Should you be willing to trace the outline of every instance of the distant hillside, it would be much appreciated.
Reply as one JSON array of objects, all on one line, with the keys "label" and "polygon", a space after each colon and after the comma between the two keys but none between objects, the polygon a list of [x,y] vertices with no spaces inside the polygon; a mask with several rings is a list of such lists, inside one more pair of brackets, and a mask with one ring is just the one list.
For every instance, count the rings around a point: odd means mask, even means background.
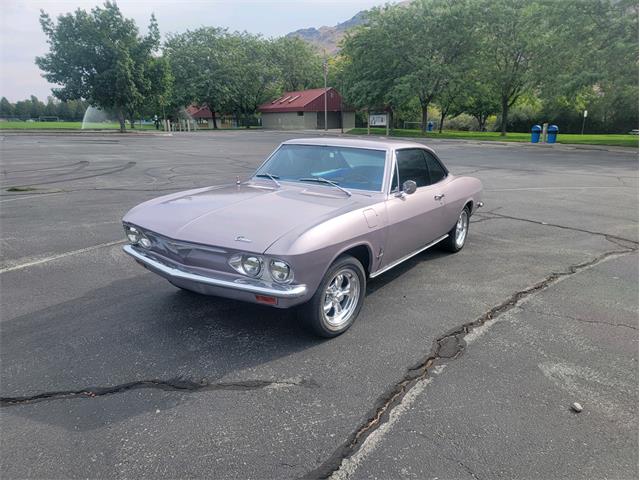
[{"label": "distant hillside", "polygon": [[297,37],[317,47],[319,51],[325,50],[330,54],[335,53],[338,49],[338,44],[348,30],[354,27],[366,23],[366,11],[360,11],[350,19],[337,25],[332,27],[324,26],[317,28],[313,27],[300,29],[286,35],[289,37]]}]

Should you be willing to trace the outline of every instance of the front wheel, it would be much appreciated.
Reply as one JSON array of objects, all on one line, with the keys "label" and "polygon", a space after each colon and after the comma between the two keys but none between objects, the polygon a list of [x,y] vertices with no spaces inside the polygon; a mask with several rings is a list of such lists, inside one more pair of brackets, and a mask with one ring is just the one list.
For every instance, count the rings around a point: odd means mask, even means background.
[{"label": "front wheel", "polygon": [[453,228],[449,231],[447,239],[442,243],[445,249],[453,253],[460,251],[464,247],[469,229],[469,211],[468,207],[464,207],[460,213],[457,221]]},{"label": "front wheel", "polygon": [[366,284],[366,275],[362,264],[355,258],[344,254],[336,260],[327,271],[313,297],[299,309],[299,315],[309,329],[316,335],[329,338],[342,334],[352,325],[359,313],[364,299]]}]

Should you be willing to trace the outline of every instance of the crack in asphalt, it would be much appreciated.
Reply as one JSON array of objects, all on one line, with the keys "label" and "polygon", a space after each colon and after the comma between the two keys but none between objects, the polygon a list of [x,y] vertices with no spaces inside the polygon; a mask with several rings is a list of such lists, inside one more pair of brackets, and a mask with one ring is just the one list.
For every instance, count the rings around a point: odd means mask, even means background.
[{"label": "crack in asphalt", "polygon": [[617,323],[609,322],[601,320],[590,320],[582,318],[564,314],[559,314],[551,312],[547,312],[535,309],[528,306],[526,308],[522,307],[518,307],[523,311],[527,311],[541,315],[549,316],[557,318],[573,320],[574,321],[593,324],[599,324],[632,329],[637,331],[639,329],[634,326],[622,323]]},{"label": "crack in asphalt", "polygon": [[[351,433],[345,442],[341,445],[321,464],[301,477],[305,479],[349,478],[348,460],[357,453],[369,436],[388,421],[393,410],[400,405],[404,397],[420,382],[426,380],[433,369],[459,357],[464,351],[467,344],[465,337],[475,329],[518,306],[521,301],[550,286],[562,278],[570,276],[612,257],[634,252],[638,250],[637,244],[633,247],[626,247],[622,250],[607,251],[589,261],[569,266],[565,271],[551,273],[541,281],[527,288],[518,291],[499,304],[493,307],[476,319],[452,329],[434,340],[431,352],[427,356],[412,367],[408,368],[402,379],[393,385],[377,400],[366,421]],[[344,466],[345,472],[340,471]]]},{"label": "crack in asphalt", "polygon": [[476,480],[480,480],[480,479],[474,472],[470,467],[463,462],[462,461],[458,461],[458,463],[472,478]]},{"label": "crack in asphalt", "polygon": [[[544,226],[548,226],[568,230],[604,237],[604,238],[613,243],[624,248],[632,249],[637,248],[639,242],[634,240],[629,239],[615,235],[609,234],[602,232],[593,231],[565,225],[551,223],[520,217],[511,216],[493,212],[479,213],[475,214],[484,220],[499,219],[504,219],[520,221]],[[617,241],[627,242],[634,245],[631,247],[618,243]],[[488,217],[487,214],[493,215],[493,217]]]},{"label": "crack in asphalt", "polygon": [[76,398],[92,398],[117,394],[136,389],[157,389],[165,391],[174,391],[189,392],[231,390],[242,391],[259,390],[271,388],[292,387],[303,387],[312,388],[318,386],[314,381],[304,380],[273,381],[269,380],[256,380],[210,383],[206,381],[200,382],[178,378],[166,380],[160,380],[156,379],[135,381],[107,387],[92,387],[75,390],[49,391],[28,396],[0,397],[0,407],[4,408],[14,406],[54,400]]}]

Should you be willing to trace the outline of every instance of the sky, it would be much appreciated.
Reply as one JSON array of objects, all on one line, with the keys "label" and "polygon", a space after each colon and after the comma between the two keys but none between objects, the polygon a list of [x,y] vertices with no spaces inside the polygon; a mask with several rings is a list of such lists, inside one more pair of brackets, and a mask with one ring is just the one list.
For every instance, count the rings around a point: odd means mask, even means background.
[{"label": "sky", "polygon": [[[384,4],[384,0],[157,0],[119,0],[118,4],[124,15],[135,20],[142,32],[146,31],[151,13],[155,13],[162,34],[177,33],[202,26],[215,26],[261,34],[267,37],[280,36],[295,30],[308,27],[332,26],[348,19],[361,10]],[[47,53],[47,42],[39,24],[39,10],[43,9],[53,17],[80,8],[87,10],[104,2],[95,0],[0,0],[0,97],[5,96],[12,102],[27,98],[33,94],[43,101],[50,93],[51,84],[41,77],[41,73],[34,61],[34,57]]]}]

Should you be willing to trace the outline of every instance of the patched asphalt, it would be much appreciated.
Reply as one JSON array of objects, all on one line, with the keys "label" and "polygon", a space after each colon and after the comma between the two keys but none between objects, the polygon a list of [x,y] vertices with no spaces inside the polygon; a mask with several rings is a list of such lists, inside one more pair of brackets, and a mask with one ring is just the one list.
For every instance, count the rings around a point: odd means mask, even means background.
[{"label": "patched asphalt", "polygon": [[[292,478],[325,475],[360,478],[632,478],[637,472],[638,332],[638,175],[637,150],[612,150],[457,142],[431,142],[453,173],[475,175],[485,184],[485,208],[473,218],[467,246],[456,256],[432,249],[369,283],[365,307],[353,329],[329,342],[310,337],[298,324],[293,313],[182,292],[136,265],[122,253],[120,217],[135,204],[168,192],[226,182],[247,176],[280,141],[301,135],[261,130],[148,136],[7,135],[3,137],[0,212],[2,231],[1,397],[33,400],[1,407],[3,477],[145,477]],[[474,333],[453,358],[437,362],[393,402],[388,395],[432,353],[436,339],[482,317],[517,294],[556,275],[562,276],[523,296]],[[385,405],[394,407],[375,424],[370,423]],[[579,415],[568,409],[576,400],[585,407]],[[24,192],[6,191],[18,185]]]}]

